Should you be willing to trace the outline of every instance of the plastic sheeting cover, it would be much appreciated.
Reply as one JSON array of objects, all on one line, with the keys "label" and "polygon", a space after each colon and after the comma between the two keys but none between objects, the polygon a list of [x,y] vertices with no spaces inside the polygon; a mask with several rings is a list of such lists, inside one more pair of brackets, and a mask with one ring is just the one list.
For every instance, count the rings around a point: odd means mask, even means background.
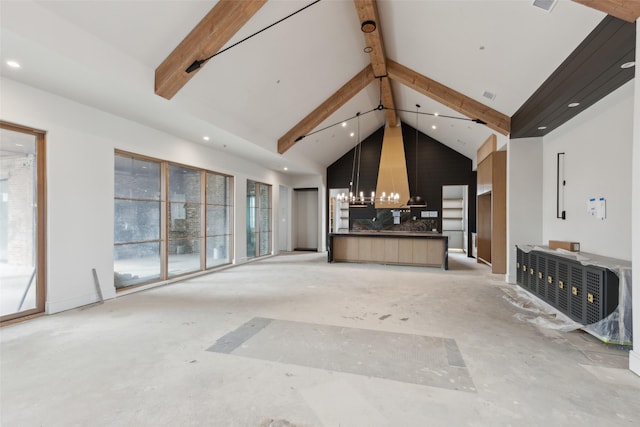
[{"label": "plastic sheeting cover", "polygon": [[[583,325],[572,320],[550,305],[525,291],[518,288],[517,298],[512,298],[512,302],[519,306],[524,301],[530,300],[529,303],[541,310],[544,306],[543,315],[536,318],[527,320],[540,326],[559,330],[568,331],[578,329],[582,329],[606,343],[632,345],[632,274],[631,263],[626,261],[582,252],[576,253],[560,249],[552,250],[547,247],[541,246],[517,245],[519,249],[526,253],[537,251],[555,255],[578,262],[586,266],[595,266],[609,269],[619,277],[619,292],[618,305],[612,313],[600,321],[589,325]],[[550,309],[554,317],[548,317]]]}]

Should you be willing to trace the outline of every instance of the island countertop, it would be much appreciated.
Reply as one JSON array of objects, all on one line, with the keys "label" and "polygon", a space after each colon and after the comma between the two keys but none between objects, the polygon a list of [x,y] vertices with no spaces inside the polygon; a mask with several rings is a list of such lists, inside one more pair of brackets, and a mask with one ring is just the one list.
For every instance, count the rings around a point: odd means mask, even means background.
[{"label": "island countertop", "polygon": [[328,238],[328,262],[372,262],[386,264],[411,265],[438,267],[448,270],[448,236],[437,232],[377,231],[369,230],[344,233],[329,233]]},{"label": "island countertop", "polygon": [[422,238],[435,238],[439,239],[448,237],[442,233],[434,232],[423,232],[401,231],[396,231],[382,230],[378,231],[374,230],[365,230],[361,231],[354,231],[338,233],[330,233],[329,236],[344,236],[367,237],[390,237],[409,238],[413,237]]}]

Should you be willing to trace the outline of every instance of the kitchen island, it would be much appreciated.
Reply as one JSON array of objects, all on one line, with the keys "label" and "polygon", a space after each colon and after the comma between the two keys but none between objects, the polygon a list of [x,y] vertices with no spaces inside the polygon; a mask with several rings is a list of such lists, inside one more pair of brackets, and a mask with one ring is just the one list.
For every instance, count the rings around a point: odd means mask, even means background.
[{"label": "kitchen island", "polygon": [[420,266],[437,267],[448,270],[448,236],[435,232],[370,231],[353,231],[348,233],[329,233],[328,238],[328,262],[369,262],[385,264],[412,265]]}]

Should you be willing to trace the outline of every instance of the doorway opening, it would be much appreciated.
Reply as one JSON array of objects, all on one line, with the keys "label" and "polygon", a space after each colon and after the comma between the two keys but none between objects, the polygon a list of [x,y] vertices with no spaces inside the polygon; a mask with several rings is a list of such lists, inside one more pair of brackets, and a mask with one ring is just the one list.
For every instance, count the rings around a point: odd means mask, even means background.
[{"label": "doorway opening", "polygon": [[448,236],[448,247],[450,252],[459,252],[468,253],[468,185],[444,185],[442,189],[442,233]]},{"label": "doorway opening", "polygon": [[294,189],[293,208],[294,251],[318,251],[318,240],[319,218],[318,208],[319,204],[318,199],[318,188],[299,188]]}]

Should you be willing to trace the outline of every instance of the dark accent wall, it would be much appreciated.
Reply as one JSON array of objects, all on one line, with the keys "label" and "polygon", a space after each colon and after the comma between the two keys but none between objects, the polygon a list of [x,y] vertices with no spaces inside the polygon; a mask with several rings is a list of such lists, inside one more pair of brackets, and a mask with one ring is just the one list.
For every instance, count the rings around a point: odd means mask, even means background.
[{"label": "dark accent wall", "polygon": [[[571,119],[626,83],[634,78],[637,66],[625,69],[619,68],[623,63],[634,61],[636,56],[636,23],[628,23],[608,14],[600,23],[518,110],[511,118],[511,139],[544,136]],[[570,109],[566,106],[573,102],[580,102],[579,106]]]},{"label": "dark accent wall", "polygon": [[[384,133],[384,128],[383,126],[362,141],[360,169],[359,191],[364,191],[366,195],[370,195],[371,191],[374,191],[377,184],[378,172]],[[349,188],[353,169],[354,149],[352,149],[327,168],[327,189],[342,188]],[[371,219],[376,217],[376,210],[372,207],[364,208],[351,208],[349,212],[350,225],[354,220],[361,219]],[[358,178],[354,176],[354,193],[356,187],[355,180]],[[329,195],[327,190],[327,199],[328,201]]]},{"label": "dark accent wall", "polygon": [[[427,202],[427,210],[438,210],[438,230],[442,230],[442,185],[468,185],[468,220],[469,242],[471,238],[471,232],[476,232],[476,172],[472,170],[472,160],[418,131],[417,154],[418,166],[416,175],[416,130],[403,122],[402,129],[410,191],[413,196],[417,191]],[[384,133],[384,126],[364,140],[362,144],[362,154],[360,166],[360,191],[364,191],[366,196],[375,190]],[[327,168],[327,189],[338,188],[348,188],[352,171],[354,150],[352,149]],[[350,208],[350,222],[359,219],[371,219],[377,216],[375,207]],[[418,217],[422,208],[417,208],[414,215]]]}]

